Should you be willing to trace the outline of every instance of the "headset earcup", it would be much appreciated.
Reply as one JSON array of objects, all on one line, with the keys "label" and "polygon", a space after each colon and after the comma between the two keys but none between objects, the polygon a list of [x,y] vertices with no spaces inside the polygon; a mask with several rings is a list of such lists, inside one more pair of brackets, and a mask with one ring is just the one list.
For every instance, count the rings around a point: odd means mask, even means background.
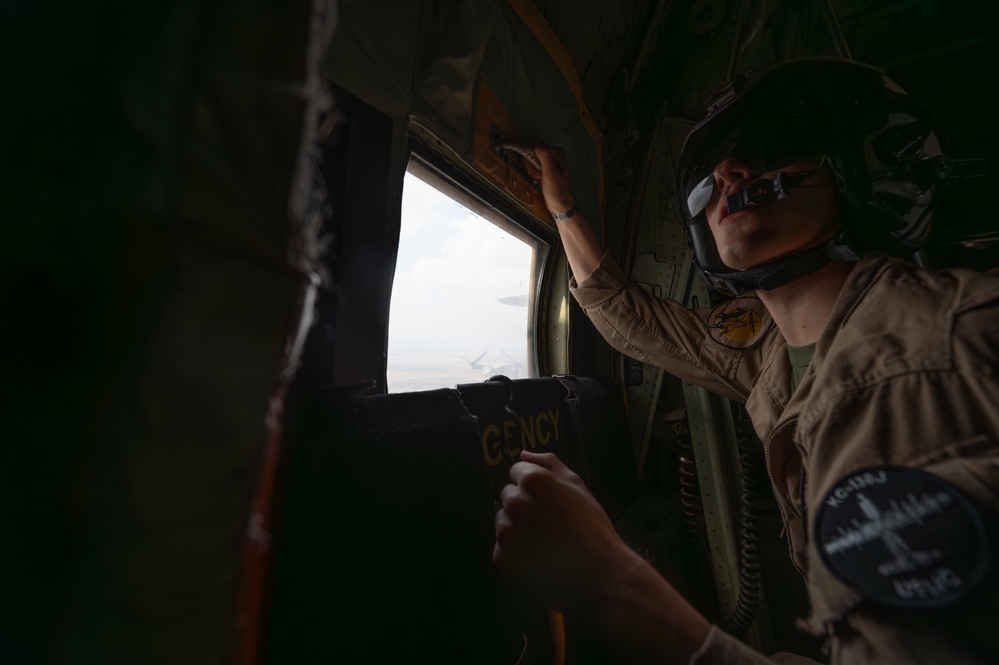
[{"label": "headset earcup", "polygon": [[714,238],[711,232],[705,214],[700,214],[687,223],[687,231],[691,246],[694,252],[695,260],[698,266],[703,269],[715,271],[728,269],[721,261]]}]

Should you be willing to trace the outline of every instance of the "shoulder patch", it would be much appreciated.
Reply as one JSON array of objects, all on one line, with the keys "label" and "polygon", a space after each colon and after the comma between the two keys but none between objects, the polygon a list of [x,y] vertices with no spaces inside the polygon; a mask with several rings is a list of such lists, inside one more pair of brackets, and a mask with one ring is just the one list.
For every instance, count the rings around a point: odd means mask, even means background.
[{"label": "shoulder patch", "polygon": [[752,348],[762,340],[773,324],[773,320],[758,297],[744,296],[720,304],[711,311],[706,322],[708,336],[723,346],[739,349]]},{"label": "shoulder patch", "polygon": [[819,505],[815,515],[813,528],[814,542],[823,563],[838,579],[867,599],[896,607],[917,608],[942,607],[958,601],[975,588],[984,575],[988,560],[988,552],[985,528],[977,512],[960,491],[939,477],[917,468],[897,466],[876,466],[859,469],[838,480]]}]

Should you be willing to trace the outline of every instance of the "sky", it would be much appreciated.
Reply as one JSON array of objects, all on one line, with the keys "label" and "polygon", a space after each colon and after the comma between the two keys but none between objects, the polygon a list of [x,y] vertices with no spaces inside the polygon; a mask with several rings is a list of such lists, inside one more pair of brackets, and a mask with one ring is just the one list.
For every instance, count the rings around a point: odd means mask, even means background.
[{"label": "sky", "polygon": [[[459,370],[469,374],[465,382],[489,377],[491,367],[504,369],[504,373],[526,375],[528,308],[498,303],[499,298],[529,293],[534,248],[459,204],[408,172],[404,184],[400,243],[390,310],[388,379],[390,389],[420,389],[455,385],[449,382]],[[427,374],[430,386],[414,379],[415,374]],[[460,356],[470,361],[485,353],[476,369]]]}]

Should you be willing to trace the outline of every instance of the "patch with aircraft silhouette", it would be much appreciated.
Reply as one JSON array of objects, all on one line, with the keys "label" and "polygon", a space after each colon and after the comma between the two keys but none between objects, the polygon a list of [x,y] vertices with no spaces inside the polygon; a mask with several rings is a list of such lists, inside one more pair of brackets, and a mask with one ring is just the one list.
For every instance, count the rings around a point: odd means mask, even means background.
[{"label": "patch with aircraft silhouette", "polygon": [[921,469],[897,466],[876,466],[859,469],[840,479],[827,493],[819,505],[814,518],[814,542],[823,563],[841,581],[865,598],[895,607],[928,608],[947,606],[965,597],[983,579],[988,561],[988,548],[984,526],[976,510],[958,489],[939,477]]},{"label": "patch with aircraft silhouette", "polygon": [[708,335],[717,342],[730,348],[743,349],[751,348],[762,340],[773,324],[773,320],[758,297],[750,296],[743,296],[723,303],[713,309],[709,315],[706,323]]}]

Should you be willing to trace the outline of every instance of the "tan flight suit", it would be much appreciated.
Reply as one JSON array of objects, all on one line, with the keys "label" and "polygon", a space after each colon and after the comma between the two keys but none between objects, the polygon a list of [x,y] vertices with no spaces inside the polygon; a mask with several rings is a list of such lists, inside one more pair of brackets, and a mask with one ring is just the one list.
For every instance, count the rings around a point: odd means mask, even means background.
[{"label": "tan flight suit", "polygon": [[[972,595],[956,604],[936,610],[891,608],[867,600],[832,576],[809,541],[807,517],[836,482],[857,468],[889,464],[926,469],[960,490],[984,521],[990,545],[999,549],[999,278],[964,270],[935,273],[871,255],[858,263],[842,290],[806,374],[792,397],[789,359],[784,340],[774,325],[754,347],[742,350],[724,347],[706,334],[708,310],[692,311],[677,303],[654,298],[628,281],[619,268],[605,256],[599,267],[579,284],[572,283],[572,292],[602,335],[618,350],[727,397],[744,402],[765,448],[769,476],[788,531],[792,562],[806,578],[812,609],[802,628],[828,637],[834,663],[999,663],[999,584],[991,566]],[[764,658],[715,628],[693,661],[698,663],[767,662]],[[805,512],[800,505],[802,466],[805,479]]]}]

